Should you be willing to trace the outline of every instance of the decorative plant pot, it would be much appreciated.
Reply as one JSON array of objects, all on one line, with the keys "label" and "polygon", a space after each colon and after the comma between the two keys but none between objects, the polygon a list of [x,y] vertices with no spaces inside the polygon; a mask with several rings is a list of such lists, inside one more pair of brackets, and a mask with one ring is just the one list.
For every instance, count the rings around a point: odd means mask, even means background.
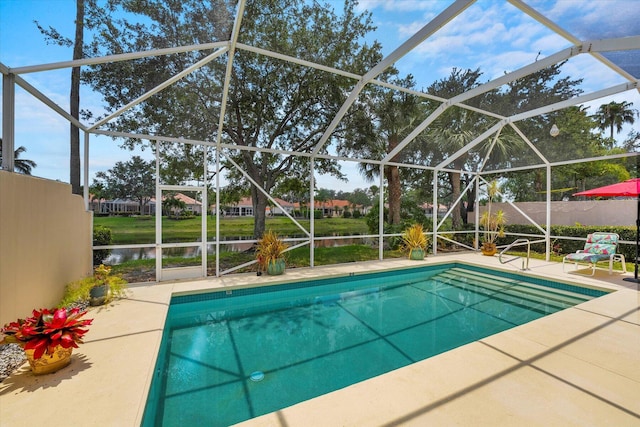
[{"label": "decorative plant pot", "polygon": [[414,260],[423,260],[425,256],[425,252],[423,249],[419,248],[414,248],[410,250],[409,255],[409,259]]},{"label": "decorative plant pot", "polygon": [[272,275],[280,275],[284,273],[285,269],[285,263],[284,259],[278,259],[270,263],[269,261],[267,264],[267,274]]},{"label": "decorative plant pot", "polygon": [[495,243],[484,243],[481,248],[482,254],[486,256],[492,256],[496,254],[497,252],[497,247]]},{"label": "decorative plant pot", "polygon": [[90,298],[89,302],[91,306],[96,306],[103,305],[106,301],[108,296],[109,288],[110,287],[107,284],[96,286],[90,289]]},{"label": "decorative plant pot", "polygon": [[34,350],[25,350],[25,354],[32,371],[36,375],[46,374],[55,372],[67,366],[71,361],[72,347],[65,349],[58,344],[51,355],[45,353],[38,359],[34,359]]}]

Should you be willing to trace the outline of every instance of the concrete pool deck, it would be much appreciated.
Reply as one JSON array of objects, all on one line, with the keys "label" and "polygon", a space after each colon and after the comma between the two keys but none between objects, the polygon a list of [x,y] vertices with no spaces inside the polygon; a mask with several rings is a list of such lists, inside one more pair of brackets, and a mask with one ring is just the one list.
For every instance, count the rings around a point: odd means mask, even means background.
[{"label": "concrete pool deck", "polygon": [[[241,426],[342,426],[453,425],[640,426],[640,295],[637,284],[621,280],[632,275],[599,271],[592,277],[562,272],[562,264],[531,260],[527,274],[538,275],[561,281],[616,290],[610,294],[411,365],[317,398],[244,422]],[[95,319],[83,345],[74,351],[71,365],[54,374],[33,376],[26,364],[0,384],[0,426],[48,425],[117,426],[140,426],[167,309],[172,293],[222,289],[345,274],[457,261],[518,271],[519,261],[501,266],[497,258],[466,252],[447,255],[430,256],[423,262],[404,260],[388,260],[288,270],[284,276],[274,277],[241,274],[203,280],[177,282],[131,287],[128,298],[91,310],[87,317]]]}]

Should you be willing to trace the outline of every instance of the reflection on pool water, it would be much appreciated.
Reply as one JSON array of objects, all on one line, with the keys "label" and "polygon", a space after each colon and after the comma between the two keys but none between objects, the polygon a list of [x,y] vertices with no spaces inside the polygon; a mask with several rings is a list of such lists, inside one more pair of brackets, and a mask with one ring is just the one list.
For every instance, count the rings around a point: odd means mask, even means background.
[{"label": "reflection on pool water", "polygon": [[277,410],[382,374],[572,306],[601,295],[606,292],[552,282],[542,279],[454,263],[443,265],[332,278],[257,288],[174,297],[170,307],[155,373],[147,404],[143,425],[192,425],[225,426]]}]

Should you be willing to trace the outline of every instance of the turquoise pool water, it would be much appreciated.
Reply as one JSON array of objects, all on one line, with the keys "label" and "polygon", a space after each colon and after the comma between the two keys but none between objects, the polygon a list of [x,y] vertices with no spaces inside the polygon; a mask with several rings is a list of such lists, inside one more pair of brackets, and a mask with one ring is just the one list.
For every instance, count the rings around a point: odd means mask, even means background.
[{"label": "turquoise pool water", "polygon": [[187,425],[226,426],[283,408],[379,375],[594,298],[605,292],[459,264],[436,266],[301,282],[267,287],[174,297],[170,306],[161,348],[142,425],[182,426]]}]

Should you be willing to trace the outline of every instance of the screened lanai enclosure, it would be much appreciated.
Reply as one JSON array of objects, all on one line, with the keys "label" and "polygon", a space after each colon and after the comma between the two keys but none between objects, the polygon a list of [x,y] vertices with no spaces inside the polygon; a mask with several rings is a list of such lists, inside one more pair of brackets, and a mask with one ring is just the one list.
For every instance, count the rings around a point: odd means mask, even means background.
[{"label": "screened lanai enclosure", "polygon": [[[501,201],[508,203],[536,232],[507,232],[507,243],[522,238],[540,244],[549,257],[553,242],[551,201],[574,200],[571,193],[637,176],[638,162],[640,90],[640,8],[632,1],[428,1],[394,2],[238,0],[194,1],[164,3],[86,2],[83,53],[68,61],[30,65],[2,62],[2,170],[14,171],[16,149],[24,144],[16,124],[16,94],[27,93],[81,131],[81,175],[86,210],[100,197],[93,182],[105,147],[135,149],[129,156],[152,153],[155,190],[143,202],[155,222],[155,240],[93,247],[97,250],[148,250],[155,259],[155,281],[223,274],[250,269],[256,260],[239,260],[222,266],[220,255],[234,245],[254,243],[269,226],[271,216],[285,217],[293,230],[283,236],[292,249],[307,248],[310,267],[315,265],[318,246],[357,243],[376,248],[380,260],[406,224],[418,220],[408,204],[427,214],[431,250],[478,250],[480,214],[489,182],[499,181]],[[369,232],[349,233],[317,232],[320,216],[300,214],[306,205],[311,212],[326,201],[317,190],[331,185],[337,191],[355,181],[367,182],[373,201],[360,209],[368,214]],[[198,238],[180,242],[166,238],[171,219],[163,215],[160,202],[153,211],[148,206],[181,193],[200,206]],[[93,95],[73,111],[48,96],[49,89],[31,77],[74,68],[81,70],[82,88]],[[224,206],[237,206],[240,199],[248,200],[253,226],[251,236],[222,237]],[[544,202],[545,221],[536,221],[520,208],[518,202]],[[192,255],[192,262],[176,268],[162,261],[175,248]],[[620,104],[628,115],[616,116]]]}]

